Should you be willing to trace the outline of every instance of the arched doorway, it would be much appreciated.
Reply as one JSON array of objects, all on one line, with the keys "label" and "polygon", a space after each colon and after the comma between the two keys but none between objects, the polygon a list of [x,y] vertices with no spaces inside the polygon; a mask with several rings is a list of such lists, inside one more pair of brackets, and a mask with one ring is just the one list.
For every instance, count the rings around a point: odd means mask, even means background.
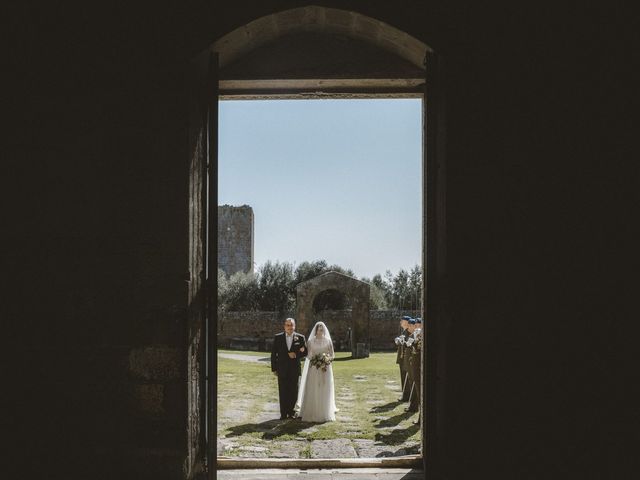
[{"label": "arched doorway", "polygon": [[[216,268],[217,235],[207,233],[217,231],[217,103],[220,98],[399,98],[406,97],[430,99],[424,102],[423,201],[423,262],[425,284],[423,295],[427,355],[423,355],[422,405],[429,404],[422,421],[424,462],[434,448],[437,428],[435,405],[443,402],[436,388],[436,318],[441,307],[433,295],[442,279],[444,270],[444,137],[440,69],[433,53],[424,43],[389,25],[354,12],[310,6],[277,13],[253,21],[223,36],[194,60],[190,137],[190,262],[191,266],[189,330],[189,453],[187,471],[197,473],[199,460],[205,452],[210,478],[214,478],[216,467],[215,446],[216,390]],[[441,369],[438,373],[440,384],[444,376]],[[426,290],[433,293],[427,302]],[[428,430],[431,442],[424,441]],[[424,396],[425,388],[431,392],[429,397]]]},{"label": "arched doorway", "polygon": [[300,331],[307,332],[320,317],[319,312],[322,308],[318,301],[324,296],[326,301],[333,299],[333,301],[339,300],[341,295],[347,298],[351,308],[350,321],[348,325],[342,322],[335,325],[328,325],[334,341],[345,337],[349,328],[350,348],[354,358],[363,358],[368,356],[371,344],[369,330],[370,284],[338,272],[330,271],[301,283],[297,287],[297,319]]}]

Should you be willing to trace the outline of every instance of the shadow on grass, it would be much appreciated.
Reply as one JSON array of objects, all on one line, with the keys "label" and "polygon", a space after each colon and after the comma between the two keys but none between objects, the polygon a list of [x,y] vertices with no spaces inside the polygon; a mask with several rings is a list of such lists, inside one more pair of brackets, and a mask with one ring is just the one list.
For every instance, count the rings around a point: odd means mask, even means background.
[{"label": "shadow on grass", "polygon": [[377,428],[384,428],[396,426],[401,422],[406,419],[412,416],[416,412],[403,412],[403,413],[396,415],[385,420],[380,420],[378,424],[374,426]]},{"label": "shadow on grass", "polygon": [[267,440],[277,438],[284,435],[294,435],[305,429],[309,428],[316,424],[294,419],[284,420],[274,419],[259,423],[250,423],[233,426],[228,428],[229,433],[225,436],[228,438],[241,436],[246,434],[261,433],[260,438]]},{"label": "shadow on grass", "polygon": [[394,401],[387,404],[374,407],[370,409],[370,413],[376,413],[387,412],[393,410],[399,405],[404,402],[396,401]]},{"label": "shadow on grass", "polygon": [[420,424],[414,424],[405,429],[395,429],[389,432],[388,434],[378,433],[375,434],[375,440],[382,443],[386,445],[398,445],[402,444],[407,441],[408,438],[412,436],[420,430]]}]

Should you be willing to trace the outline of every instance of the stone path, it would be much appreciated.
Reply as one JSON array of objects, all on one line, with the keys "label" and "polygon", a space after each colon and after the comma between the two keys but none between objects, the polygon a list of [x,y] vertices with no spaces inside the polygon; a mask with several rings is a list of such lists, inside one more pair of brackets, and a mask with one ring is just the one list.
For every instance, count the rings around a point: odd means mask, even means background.
[{"label": "stone path", "polygon": [[371,458],[394,457],[409,455],[419,454],[419,443],[408,443],[396,446],[391,446],[372,440],[361,439],[339,438],[328,440],[313,440],[309,441],[303,438],[292,440],[265,443],[246,446],[241,446],[231,439],[222,438],[217,441],[218,456],[227,456],[233,451],[235,457],[250,458],[291,458],[295,459],[302,458],[324,459],[337,458]]},{"label": "stone path", "polygon": [[218,353],[219,358],[226,358],[228,359],[244,361],[256,363],[261,363],[270,361],[270,357],[263,357],[252,355],[237,354],[227,353]]}]

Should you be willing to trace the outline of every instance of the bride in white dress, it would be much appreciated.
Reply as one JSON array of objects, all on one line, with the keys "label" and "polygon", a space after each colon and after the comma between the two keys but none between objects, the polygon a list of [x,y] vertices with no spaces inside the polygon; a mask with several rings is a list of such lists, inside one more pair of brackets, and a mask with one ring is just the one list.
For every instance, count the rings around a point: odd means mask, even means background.
[{"label": "bride in white dress", "polygon": [[319,322],[314,325],[307,341],[307,354],[302,375],[296,407],[299,411],[299,417],[305,422],[318,422],[335,421],[335,414],[337,410],[335,403],[333,373],[331,363],[326,367],[326,371],[311,365],[311,359],[316,355],[326,353],[332,361],[335,357],[334,350],[330,334],[324,322]]}]

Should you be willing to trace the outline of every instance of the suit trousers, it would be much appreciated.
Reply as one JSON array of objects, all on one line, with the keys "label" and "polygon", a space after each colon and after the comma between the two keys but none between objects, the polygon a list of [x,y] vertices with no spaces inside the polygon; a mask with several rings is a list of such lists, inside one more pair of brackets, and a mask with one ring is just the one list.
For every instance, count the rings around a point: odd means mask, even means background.
[{"label": "suit trousers", "polygon": [[298,393],[298,386],[299,376],[296,370],[291,371],[278,372],[278,378],[279,400],[281,417],[294,414],[294,408]]}]

